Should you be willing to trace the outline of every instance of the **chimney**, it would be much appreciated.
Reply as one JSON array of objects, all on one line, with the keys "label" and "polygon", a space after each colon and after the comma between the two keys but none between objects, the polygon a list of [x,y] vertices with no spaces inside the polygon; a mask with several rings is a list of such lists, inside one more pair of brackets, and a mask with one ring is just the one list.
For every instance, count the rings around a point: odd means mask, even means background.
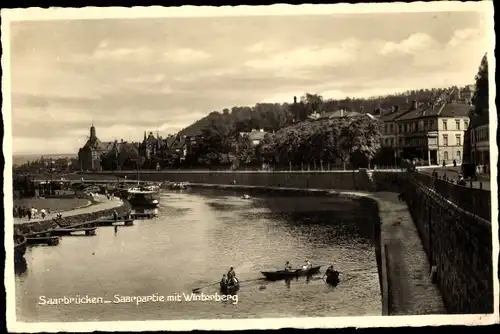
[{"label": "chimney", "polygon": [[418,106],[418,102],[415,100],[413,100],[411,106],[411,110],[416,110]]},{"label": "chimney", "polygon": [[124,142],[122,138],[120,142],[123,143]]},{"label": "chimney", "polygon": [[393,107],[393,111],[396,112],[400,111],[399,110],[399,106],[398,105],[394,105]]},{"label": "chimney", "polygon": [[294,104],[298,103],[297,102],[297,98],[298,97],[294,96]]},{"label": "chimney", "polygon": [[340,117],[343,117],[344,115],[344,110],[342,109],[340,109]]}]

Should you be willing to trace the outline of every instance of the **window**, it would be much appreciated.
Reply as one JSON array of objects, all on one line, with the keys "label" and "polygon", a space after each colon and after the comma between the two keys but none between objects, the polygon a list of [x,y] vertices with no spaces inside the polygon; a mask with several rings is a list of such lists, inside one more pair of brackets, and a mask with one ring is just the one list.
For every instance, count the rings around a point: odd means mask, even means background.
[{"label": "window", "polygon": [[434,126],[434,121],[433,120],[429,120],[429,129],[432,130]]},{"label": "window", "polygon": [[460,130],[460,120],[455,120],[456,126],[456,130]]},{"label": "window", "polygon": [[415,122],[414,125],[414,131],[418,132],[417,131],[419,130],[419,126],[418,122]]},{"label": "window", "polygon": [[446,131],[447,131],[447,120],[443,120],[443,130]]},{"label": "window", "polygon": [[448,146],[448,135],[443,135],[443,146]]},{"label": "window", "polygon": [[466,119],[464,122],[464,128],[467,129],[469,125],[469,123]]},{"label": "window", "polygon": [[427,130],[428,128],[428,122],[426,119],[424,122],[424,130]]},{"label": "window", "polygon": [[461,146],[462,145],[461,142],[461,135],[456,135],[456,144],[457,146]]},{"label": "window", "polygon": [[399,133],[402,133],[403,131],[403,127],[400,123],[399,128]]},{"label": "window", "polygon": [[384,129],[384,133],[387,134],[388,132],[388,126],[389,125],[385,124]]},{"label": "window", "polygon": [[389,129],[390,133],[393,133],[394,129],[394,124],[391,123],[389,126]]},{"label": "window", "polygon": [[404,124],[404,132],[408,132],[408,124]]},{"label": "window", "polygon": [[457,151],[456,154],[457,158],[460,159],[461,157],[461,151]]},{"label": "window", "polygon": [[448,152],[446,151],[444,151],[444,160],[447,161],[448,159]]}]

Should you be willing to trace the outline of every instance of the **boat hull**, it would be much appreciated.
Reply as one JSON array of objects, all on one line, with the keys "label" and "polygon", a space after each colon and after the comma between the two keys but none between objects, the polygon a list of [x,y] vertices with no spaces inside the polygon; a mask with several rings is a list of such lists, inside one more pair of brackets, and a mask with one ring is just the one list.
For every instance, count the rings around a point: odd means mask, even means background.
[{"label": "boat hull", "polygon": [[74,229],[70,228],[65,229],[61,228],[62,229],[56,229],[49,231],[48,232],[53,236],[92,236],[96,234],[96,229],[95,227],[93,228],[78,228]]},{"label": "boat hull", "polygon": [[321,266],[315,266],[308,270],[298,269],[287,271],[283,270],[271,272],[260,271],[265,277],[268,280],[274,281],[279,280],[291,279],[296,278],[302,276],[311,276],[315,274],[319,273]]},{"label": "boat hull", "polygon": [[28,237],[27,240],[28,245],[42,245],[55,246],[59,244],[59,237],[55,236],[35,236],[33,237]]},{"label": "boat hull", "polygon": [[220,286],[220,290],[221,294],[228,295],[233,295],[237,293],[239,289],[240,288],[239,283],[227,285],[221,283]]},{"label": "boat hull", "polygon": [[27,239],[24,235],[20,235],[20,236],[15,237],[14,244],[14,254],[15,260],[20,259],[18,258],[23,258],[27,248]]},{"label": "boat hull", "polygon": [[334,286],[338,285],[340,281],[339,277],[339,273],[338,271],[334,271],[334,272],[328,275],[326,279],[326,283],[327,283],[330,285]]}]

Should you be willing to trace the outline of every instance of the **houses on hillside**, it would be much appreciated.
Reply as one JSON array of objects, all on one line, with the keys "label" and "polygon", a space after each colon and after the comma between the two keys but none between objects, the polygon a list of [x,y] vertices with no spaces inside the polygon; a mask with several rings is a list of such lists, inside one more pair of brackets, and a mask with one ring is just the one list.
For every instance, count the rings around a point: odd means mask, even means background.
[{"label": "houses on hillside", "polygon": [[260,143],[265,137],[267,133],[262,129],[253,129],[249,132],[241,132],[239,133],[241,137],[246,137],[249,139],[253,146],[256,146],[260,144]]}]

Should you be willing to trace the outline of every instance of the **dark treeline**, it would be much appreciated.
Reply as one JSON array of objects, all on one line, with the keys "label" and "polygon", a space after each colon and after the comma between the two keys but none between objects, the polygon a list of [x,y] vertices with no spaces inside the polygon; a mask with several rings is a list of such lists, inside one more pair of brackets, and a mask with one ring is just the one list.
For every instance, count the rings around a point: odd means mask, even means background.
[{"label": "dark treeline", "polygon": [[235,124],[238,130],[242,132],[247,132],[253,129],[263,129],[270,132],[278,130],[287,125],[291,124],[295,121],[301,121],[306,119],[313,111],[332,112],[341,109],[363,113],[375,113],[386,110],[390,110],[393,106],[397,105],[403,108],[411,103],[412,99],[424,102],[436,97],[445,91],[449,91],[452,87],[444,89],[425,89],[415,90],[384,96],[372,97],[364,99],[358,98],[347,98],[339,100],[333,99],[325,99],[319,95],[306,93],[296,104],[292,103],[259,103],[252,107],[242,107],[236,106],[229,109],[223,109],[222,112],[214,111],[179,132],[180,135],[185,135],[192,136],[201,134],[202,130],[211,124],[216,123],[220,126],[231,126]]}]

